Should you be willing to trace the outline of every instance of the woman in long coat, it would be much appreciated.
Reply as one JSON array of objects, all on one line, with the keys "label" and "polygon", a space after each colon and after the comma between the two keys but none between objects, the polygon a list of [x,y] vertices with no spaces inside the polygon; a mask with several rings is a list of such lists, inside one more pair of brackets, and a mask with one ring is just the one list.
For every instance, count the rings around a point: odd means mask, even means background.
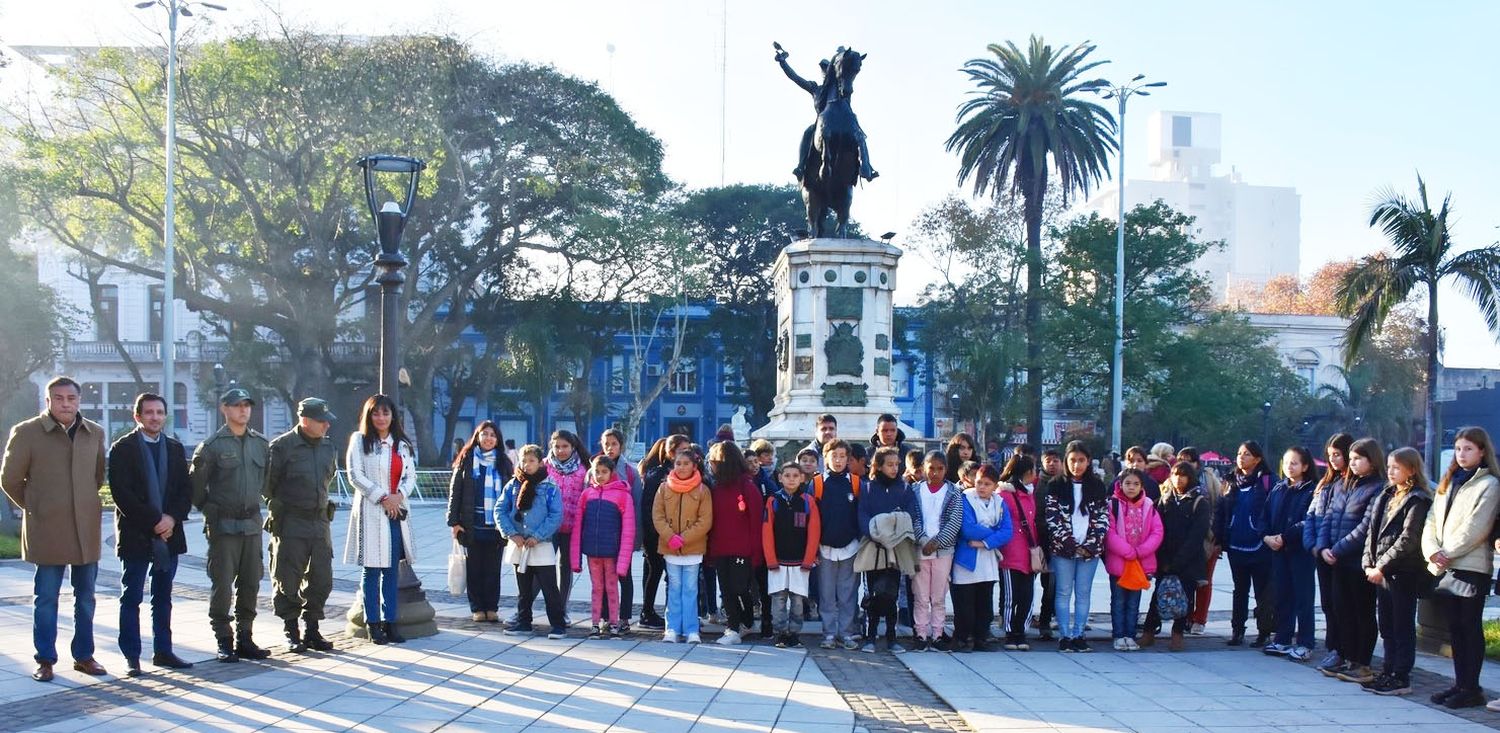
[{"label": "woman in long coat", "polygon": [[368,399],[361,410],[360,429],[351,435],[346,457],[347,474],[355,496],[350,516],[344,558],[346,563],[363,567],[362,592],[366,624],[372,641],[378,644],[405,642],[397,627],[397,590],[399,561],[415,562],[409,519],[408,497],[416,490],[416,460],[414,448],[402,429],[394,402],[386,395],[374,395]]}]

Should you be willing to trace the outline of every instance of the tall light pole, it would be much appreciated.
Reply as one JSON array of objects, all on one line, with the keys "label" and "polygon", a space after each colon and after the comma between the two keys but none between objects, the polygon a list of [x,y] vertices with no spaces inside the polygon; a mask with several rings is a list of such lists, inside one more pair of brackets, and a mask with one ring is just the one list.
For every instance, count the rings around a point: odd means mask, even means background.
[{"label": "tall light pole", "polygon": [[[361,168],[368,210],[376,227],[379,247],[373,265],[381,271],[375,281],[381,285],[381,321],[379,391],[391,399],[400,411],[400,333],[403,320],[401,288],[406,278],[403,269],[409,264],[400,250],[401,235],[414,203],[419,179],[426,163],[416,158],[388,155],[371,155],[354,162]],[[404,559],[399,564],[397,621],[403,635],[411,638],[436,635],[435,613],[408,561]],[[361,603],[351,604],[347,614],[348,633],[364,638],[369,634]],[[393,179],[404,188],[404,203],[387,200],[379,204],[387,189],[377,182],[382,175]]]},{"label": "tall light pole", "polygon": [[1115,86],[1101,86],[1094,89],[1105,99],[1116,99],[1118,103],[1118,138],[1117,157],[1118,167],[1117,186],[1118,210],[1115,279],[1115,330],[1113,351],[1111,401],[1111,450],[1118,455],[1122,450],[1123,370],[1124,261],[1125,195],[1125,120],[1128,98],[1134,95],[1151,96],[1147,89],[1167,86],[1165,82],[1140,83],[1145,79],[1144,74],[1138,74],[1127,83]]},{"label": "tall light pole", "polygon": [[[175,376],[174,372],[175,348],[174,288],[175,278],[175,154],[176,122],[175,104],[177,65],[177,32],[179,16],[192,17],[191,5],[223,12],[227,7],[215,3],[178,0],[149,0],[135,5],[138,10],[159,7],[167,10],[169,43],[168,48],[166,80],[165,190],[163,215],[164,249],[162,328],[160,343],[160,355],[162,362],[162,385],[160,394],[170,403],[175,401]],[[171,432],[173,428],[175,407],[167,413],[167,431]]]}]

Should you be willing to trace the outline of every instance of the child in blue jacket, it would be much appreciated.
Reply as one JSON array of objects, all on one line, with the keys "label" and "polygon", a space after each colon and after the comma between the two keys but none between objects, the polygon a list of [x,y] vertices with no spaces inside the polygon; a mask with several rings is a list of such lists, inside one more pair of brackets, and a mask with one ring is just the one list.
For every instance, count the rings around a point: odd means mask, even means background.
[{"label": "child in blue jacket", "polygon": [[1000,548],[1010,541],[1013,532],[1011,519],[1003,501],[998,495],[999,473],[996,467],[986,464],[977,469],[974,487],[963,491],[963,519],[954,556],[951,592],[953,598],[955,618],[952,652],[993,651],[988,635],[995,607],[993,595],[994,587],[1000,576]]}]

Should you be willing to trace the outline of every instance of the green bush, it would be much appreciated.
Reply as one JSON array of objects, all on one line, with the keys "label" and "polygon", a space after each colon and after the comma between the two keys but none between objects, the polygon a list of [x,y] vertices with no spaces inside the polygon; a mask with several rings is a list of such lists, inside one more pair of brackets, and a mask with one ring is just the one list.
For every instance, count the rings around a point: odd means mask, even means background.
[{"label": "green bush", "polygon": [[20,556],[20,542],[19,538],[6,535],[0,535],[0,560],[13,559],[18,559]]},{"label": "green bush", "polygon": [[1483,626],[1486,654],[1487,657],[1500,659],[1500,619],[1492,619],[1484,622]]}]

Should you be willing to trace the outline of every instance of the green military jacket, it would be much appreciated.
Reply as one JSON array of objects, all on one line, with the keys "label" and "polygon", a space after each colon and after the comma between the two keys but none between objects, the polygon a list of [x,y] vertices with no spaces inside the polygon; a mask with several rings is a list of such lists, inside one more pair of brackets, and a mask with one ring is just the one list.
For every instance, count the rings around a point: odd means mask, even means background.
[{"label": "green military jacket", "polygon": [[261,494],[265,486],[269,444],[262,434],[248,428],[242,436],[235,436],[227,426],[221,428],[196,448],[191,461],[190,474],[193,492],[191,503],[204,514],[206,532],[234,535],[257,535],[262,531]]},{"label": "green military jacket", "polygon": [[269,530],[277,537],[329,538],[334,505],[329,501],[329,486],[337,471],[338,448],[328,436],[314,441],[305,437],[298,426],[270,441],[268,463],[263,493],[270,510]]}]

